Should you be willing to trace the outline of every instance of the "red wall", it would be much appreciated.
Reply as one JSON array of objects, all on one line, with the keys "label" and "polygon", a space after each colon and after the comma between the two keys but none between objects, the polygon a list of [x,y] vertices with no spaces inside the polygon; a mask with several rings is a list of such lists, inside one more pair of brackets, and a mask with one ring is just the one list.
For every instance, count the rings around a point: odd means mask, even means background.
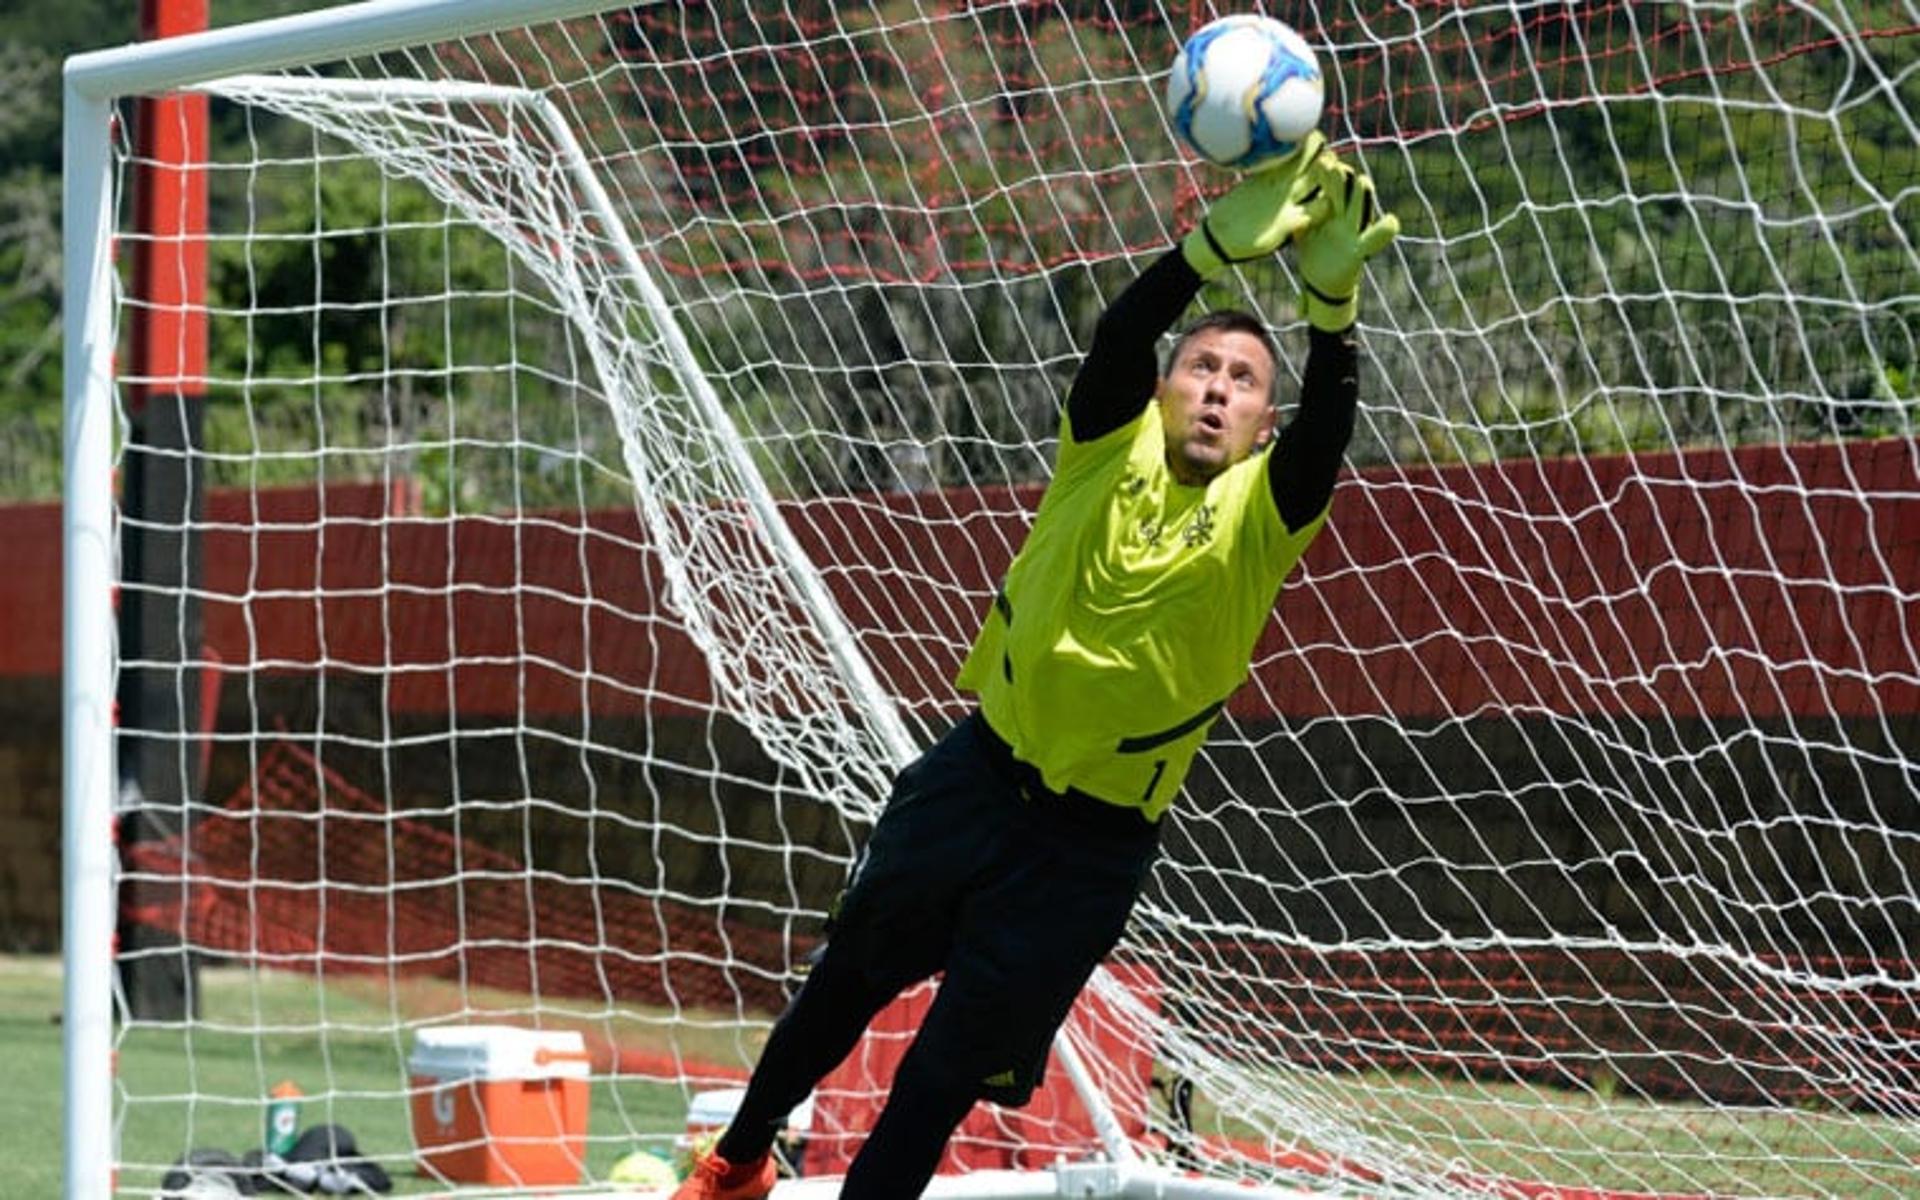
[{"label": "red wall", "polygon": [[1497,464],[1484,467],[1366,473],[1343,486],[1330,531],[1315,545],[1265,644],[1275,654],[1258,677],[1294,713],[1465,713],[1487,704],[1553,711],[1765,717],[1788,713],[1851,715],[1920,709],[1920,446],[1909,439]]},{"label": "red wall", "polygon": [[[1920,484],[1913,441],[1895,440],[1362,472],[1343,481],[1331,523],[1288,588],[1236,711],[1441,716],[1479,709],[1720,717],[1920,712]],[[204,615],[209,649],[227,669],[362,671],[386,679],[394,709],[503,713],[577,712],[583,685],[598,712],[666,711],[706,701],[705,667],[681,633],[654,619],[662,583],[630,512],[601,512],[513,526],[478,517],[454,521],[413,515],[406,497],[356,486],[329,490],[324,531],[312,491],[210,497]],[[940,700],[987,591],[1006,565],[1036,491],[862,496],[790,508],[790,517],[885,677],[906,698]],[[51,676],[59,673],[58,507],[37,504],[0,510],[11,569],[0,577],[0,676]]]},{"label": "red wall", "polygon": [[0,547],[4,547],[7,568],[0,572],[0,677],[59,677],[61,660],[62,551],[60,537],[61,506],[56,503],[0,506]]}]

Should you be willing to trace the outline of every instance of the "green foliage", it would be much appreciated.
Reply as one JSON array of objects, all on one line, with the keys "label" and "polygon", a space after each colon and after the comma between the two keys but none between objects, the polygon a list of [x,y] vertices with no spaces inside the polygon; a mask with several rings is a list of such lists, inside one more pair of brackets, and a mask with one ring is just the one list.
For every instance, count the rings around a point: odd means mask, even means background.
[{"label": "green foliage", "polygon": [[[0,15],[0,84],[6,85],[10,100],[0,113],[0,161],[9,165],[0,173],[0,447],[0,500],[52,496],[59,486],[61,345],[59,317],[62,261],[59,231],[60,181],[59,53],[79,29],[66,13],[50,17],[44,39],[26,40],[30,24],[15,14]],[[76,12],[97,11],[97,5],[74,5]]]},{"label": "green foliage", "polygon": [[[503,243],[409,179],[389,177],[325,139],[300,147],[311,136],[284,120],[246,136],[274,150],[249,172],[216,175],[210,201],[212,228],[247,228],[247,236],[214,241],[209,259],[209,293],[226,299],[210,320],[207,437],[211,483],[260,486],[326,479],[413,478],[431,511],[501,511],[618,502],[629,494],[604,464],[619,460],[611,431],[581,439],[580,426],[604,427],[604,419],[583,418],[579,406],[595,402],[546,366],[576,353],[566,321],[544,304],[538,286],[515,286],[526,272]],[[576,446],[569,458],[533,446]]]},{"label": "green foliage", "polygon": [[[1368,127],[1364,105],[1346,112],[1367,143],[1346,142],[1408,222],[1408,235],[1373,273],[1372,333],[1369,397],[1380,410],[1354,449],[1359,461],[1576,454],[1910,430],[1910,413],[1876,396],[1874,381],[1912,362],[1920,157],[1911,128],[1920,100],[1879,41],[1867,44],[1887,73],[1878,82],[1787,20],[1641,9],[1558,13],[1535,26],[1483,9],[1428,45],[1436,87],[1400,84],[1393,127]],[[812,487],[875,487],[914,481],[859,459],[875,443],[933,447],[935,481],[1037,478],[1044,470],[1014,449],[1052,435],[1052,411],[1100,302],[1124,281],[1127,263],[1191,219],[1173,174],[1157,171],[1168,143],[1142,81],[1104,69],[1123,62],[1159,64],[1169,33],[1152,25],[1076,27],[1069,41],[1023,10],[993,9],[967,20],[920,20],[896,3],[834,25],[849,47],[842,69],[883,29],[887,53],[869,55],[858,94],[830,113],[779,107],[781,98],[831,95],[835,80],[802,81],[772,55],[738,89],[709,92],[686,133],[707,154],[748,145],[715,186],[753,197],[766,216],[701,247],[698,270],[758,265],[711,318],[766,332],[752,405],[772,413],[789,397],[845,434],[784,443]],[[1297,285],[1282,269],[1208,289],[1203,304],[1252,302],[1278,324],[1294,322]],[[1575,24],[1592,76],[1559,75],[1573,102],[1543,108],[1530,88],[1565,67]],[[1473,120],[1459,79],[1512,110]],[[1044,278],[1039,268],[1062,260],[1107,264]],[[819,277],[861,281],[833,291]],[[1117,158],[1099,158],[1108,129]],[[1578,98],[1592,80],[1603,98]]]},{"label": "green foliage", "polygon": [[[1473,8],[1428,28],[1413,8],[1368,10],[1369,31],[1393,52],[1338,50],[1334,140],[1371,171],[1406,232],[1369,272],[1367,402],[1358,461],[1591,453],[1764,439],[1911,434],[1920,306],[1911,283],[1920,267],[1920,76],[1902,66],[1916,44],[1898,3],[1873,0],[1826,13],[1844,42],[1752,7],[1568,6],[1522,22],[1509,9]],[[1158,76],[1178,35],[1155,5],[848,6],[810,0],[750,14],[738,3],[651,10],[610,26],[621,83],[577,98],[623,118],[626,128],[581,127],[611,152],[605,167],[715,389],[778,493],[796,494],[1043,477],[1060,397],[1099,309],[1227,180],[1186,168],[1159,114]],[[294,126],[215,106],[215,144],[259,163],[214,179],[215,226],[247,236],[213,244],[215,385],[208,422],[216,482],[412,475],[449,511],[624,501],[625,466],[578,336],[515,254],[409,180],[386,176]],[[91,1],[64,7],[40,25],[0,16],[0,40],[38,83],[0,124],[11,167],[0,189],[0,312],[0,418],[20,446],[57,430],[56,261],[48,236],[59,141],[49,56],[122,20]],[[1205,302],[1253,304],[1284,331],[1297,328],[1297,284],[1284,264],[1227,279]],[[9,495],[45,494],[58,472],[29,453],[0,475]],[[292,0],[217,5],[219,22],[288,10]]]},{"label": "green foliage", "polygon": [[60,253],[57,210],[59,199],[58,180],[36,170],[22,170],[0,179],[0,425],[14,449],[0,457],[0,498],[47,496],[57,492],[60,436]]},{"label": "green foliage", "polygon": [[640,96],[698,94],[665,133],[683,146],[676,165],[702,189],[688,200],[707,207],[711,192],[739,194],[743,221],[695,242],[663,248],[674,275],[722,276],[734,286],[725,303],[688,309],[703,346],[737,348],[746,370],[716,370],[777,491],[797,494],[1033,479],[1044,474],[1059,403],[1087,329],[1127,277],[1130,248],[1160,240],[1164,218],[1157,189],[1142,190],[1125,163],[1084,158],[1089,134],[1118,146],[1166,145],[1158,109],[1111,72],[1133,54],[1121,28],[1096,22],[1038,29],[1016,8],[928,20],[919,5],[899,0],[870,8],[810,4],[767,19],[759,37],[770,48],[832,25],[823,50],[803,56],[769,52],[736,56],[732,88],[678,66],[693,61],[707,30],[677,24],[628,50],[640,73]]},{"label": "green foliage", "polygon": [[[1425,375],[1436,392],[1412,397],[1412,406],[1474,446],[1477,421],[1492,452],[1575,453],[1889,431],[1902,423],[1857,417],[1880,376],[1913,362],[1917,310],[1911,295],[1920,229],[1920,153],[1909,128],[1889,137],[1887,103],[1827,104],[1843,88],[1832,56],[1810,51],[1756,73],[1688,78],[1677,61],[1651,64],[1664,78],[1658,101],[1628,97],[1369,152],[1369,166],[1410,227],[1402,242],[1403,275],[1375,276],[1400,323],[1463,331],[1443,347],[1374,345],[1390,379]],[[1392,457],[1402,449],[1388,442],[1362,448],[1362,457]],[[1774,92],[1823,107],[1785,107],[1771,100]],[[1426,352],[1445,354],[1446,366],[1420,365]],[[1900,94],[1910,121],[1919,95]]]},{"label": "green foliage", "polygon": [[[5,86],[8,101],[0,111],[0,501],[57,496],[61,475],[61,308],[60,175],[62,164],[60,65],[69,55],[136,41],[139,6],[126,0],[65,0],[0,8],[0,84]],[[215,26],[311,8],[300,0],[216,0],[210,15]]]}]

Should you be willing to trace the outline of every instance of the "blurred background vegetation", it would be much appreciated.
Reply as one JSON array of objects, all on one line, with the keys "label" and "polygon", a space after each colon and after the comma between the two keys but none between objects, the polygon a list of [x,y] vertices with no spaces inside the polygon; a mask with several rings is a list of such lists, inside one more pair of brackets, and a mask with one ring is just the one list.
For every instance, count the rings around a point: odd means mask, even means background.
[{"label": "blurred background vegetation", "polygon": [[[61,252],[60,229],[62,144],[60,70],[67,55],[136,41],[139,15],[138,0],[61,0],[51,3],[0,5],[0,84],[9,100],[0,112],[0,500],[50,499],[58,496],[61,458]],[[316,5],[298,0],[210,0],[210,24],[220,26],[307,10]]]},{"label": "blurred background vegetation", "polygon": [[[1431,9],[1364,1],[1268,6],[1332,50],[1329,134],[1371,171],[1405,225],[1364,309],[1368,403],[1354,462],[1447,462],[1814,438],[1911,435],[1920,405],[1920,81],[1911,13],[1895,0],[1815,8],[1626,3]],[[1056,404],[1097,310],[1229,181],[1184,159],[1159,118],[1161,74],[1180,33],[1160,4],[1123,3],[760,5],[662,5],[602,26],[626,77],[594,101],[623,115],[624,130],[596,130],[638,241],[665,278],[700,356],[779,494],[799,495],[1042,479]],[[411,183],[333,156],[311,133],[222,102],[214,106],[214,143],[291,165],[214,173],[214,221],[253,235],[210,247],[215,296],[208,438],[215,484],[407,475],[433,510],[621,500],[618,442],[583,424],[576,387],[527,363],[577,360],[577,335],[517,272],[514,257]],[[0,17],[0,78],[13,85],[0,138],[0,500],[54,497],[59,482],[59,60],[68,53],[132,39],[134,4],[72,0]],[[1208,301],[1250,303],[1296,339],[1295,284],[1279,263],[1214,288]],[[312,7],[287,0],[212,0],[216,26]],[[318,428],[333,454],[308,454]]]}]

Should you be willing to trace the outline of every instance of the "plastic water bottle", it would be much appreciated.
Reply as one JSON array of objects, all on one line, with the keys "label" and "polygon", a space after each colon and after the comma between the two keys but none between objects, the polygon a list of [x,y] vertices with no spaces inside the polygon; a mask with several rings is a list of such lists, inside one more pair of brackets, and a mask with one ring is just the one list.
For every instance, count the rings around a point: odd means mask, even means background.
[{"label": "plastic water bottle", "polygon": [[266,1111],[265,1132],[265,1148],[269,1155],[284,1159],[297,1142],[299,1118],[298,1109],[302,1094],[297,1085],[290,1081],[282,1081],[271,1089]]}]

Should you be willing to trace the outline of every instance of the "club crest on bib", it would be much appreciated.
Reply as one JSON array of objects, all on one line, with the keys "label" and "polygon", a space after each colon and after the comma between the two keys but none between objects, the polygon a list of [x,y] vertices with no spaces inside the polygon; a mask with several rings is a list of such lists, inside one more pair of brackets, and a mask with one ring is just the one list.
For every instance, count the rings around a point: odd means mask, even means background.
[{"label": "club crest on bib", "polygon": [[1188,547],[1196,547],[1211,541],[1215,531],[1215,514],[1213,504],[1203,503],[1195,511],[1183,529],[1182,535]]}]

